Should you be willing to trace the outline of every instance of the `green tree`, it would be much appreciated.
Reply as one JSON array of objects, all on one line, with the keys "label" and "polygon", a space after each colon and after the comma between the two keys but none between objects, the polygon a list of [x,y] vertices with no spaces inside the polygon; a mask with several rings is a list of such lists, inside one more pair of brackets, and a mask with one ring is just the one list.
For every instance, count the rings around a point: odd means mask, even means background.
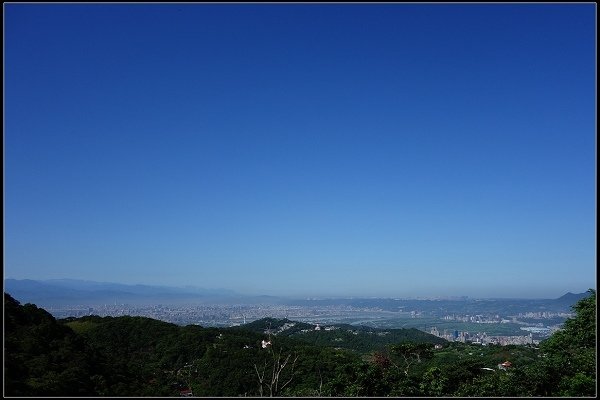
[{"label": "green tree", "polygon": [[442,396],[446,385],[447,379],[443,374],[441,369],[434,367],[430,367],[423,376],[422,380],[420,384],[420,389],[422,393],[427,396]]},{"label": "green tree", "polygon": [[393,365],[402,370],[407,377],[410,369],[412,365],[420,363],[433,357],[433,344],[427,343],[405,342],[400,344],[390,345],[390,353],[392,357],[390,359]]},{"label": "green tree", "polygon": [[536,363],[535,368],[544,374],[536,374],[536,379],[530,379],[530,383],[536,387],[535,395],[584,396],[596,396],[596,290],[588,289],[589,295],[578,302],[573,308],[575,316],[564,322],[563,329],[556,332],[549,338],[541,343],[540,348],[542,353],[540,361]]},{"label": "green tree", "polygon": [[4,296],[5,326],[5,337],[4,346],[5,362],[4,366],[5,392],[8,396],[87,396],[94,395],[94,384],[90,378],[94,371],[94,354],[85,341],[69,328],[58,323],[52,315],[32,304],[22,305],[5,292]]}]

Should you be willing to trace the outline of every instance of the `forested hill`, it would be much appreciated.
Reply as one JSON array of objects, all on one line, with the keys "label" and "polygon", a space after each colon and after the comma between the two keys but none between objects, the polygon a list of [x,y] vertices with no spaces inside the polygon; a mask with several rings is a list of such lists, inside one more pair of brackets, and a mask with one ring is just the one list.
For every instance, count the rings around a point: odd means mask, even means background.
[{"label": "forested hill", "polygon": [[448,343],[445,339],[440,338],[414,328],[406,329],[383,329],[365,326],[357,326],[346,324],[331,324],[325,325],[311,324],[284,319],[264,318],[241,326],[238,328],[268,335],[289,337],[317,345],[331,346],[337,348],[342,348],[364,353],[375,351],[381,351],[391,344],[409,341],[424,343],[439,344]]},{"label": "forested hill", "polygon": [[[441,348],[434,348],[430,335],[402,330],[383,330],[345,325],[320,327],[287,320],[260,320],[238,328],[205,328],[193,325],[184,327],[143,317],[88,317],[57,320],[44,310],[32,304],[22,305],[5,293],[4,300],[5,336],[4,379],[6,396],[178,396],[191,394],[195,396],[395,396],[594,396],[596,392],[595,311],[595,290],[590,296],[579,301],[575,307],[576,317],[566,322],[564,328],[536,348],[523,346],[480,346],[458,343],[443,343]],[[497,364],[510,361],[510,368],[498,369]]]}]

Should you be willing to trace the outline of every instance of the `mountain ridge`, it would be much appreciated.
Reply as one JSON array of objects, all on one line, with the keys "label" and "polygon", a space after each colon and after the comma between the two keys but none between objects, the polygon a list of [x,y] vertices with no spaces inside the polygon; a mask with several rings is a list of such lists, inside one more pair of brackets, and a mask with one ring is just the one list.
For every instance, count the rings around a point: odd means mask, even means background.
[{"label": "mountain ridge", "polygon": [[8,278],[4,280],[4,291],[12,294],[17,300],[46,306],[69,305],[94,302],[101,303],[147,303],[151,301],[172,301],[176,302],[195,301],[209,301],[225,297],[240,296],[235,292],[223,289],[208,289],[192,287],[183,288],[175,287],[144,285],[140,284],[136,285],[68,279],[34,280],[28,279],[20,280]]}]

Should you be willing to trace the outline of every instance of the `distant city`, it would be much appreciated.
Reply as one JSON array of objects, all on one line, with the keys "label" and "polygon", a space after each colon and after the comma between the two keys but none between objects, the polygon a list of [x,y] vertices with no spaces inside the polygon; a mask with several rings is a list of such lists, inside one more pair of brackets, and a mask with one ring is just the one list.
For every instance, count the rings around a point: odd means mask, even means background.
[{"label": "distant city", "polygon": [[[319,307],[272,305],[267,304],[259,305],[169,305],[137,306],[125,304],[95,306],[79,305],[69,307],[50,307],[46,309],[56,318],[79,317],[90,315],[97,315],[102,317],[141,316],[186,326],[193,324],[209,327],[228,327],[237,326],[267,317],[286,319],[317,324],[351,323],[376,327],[399,328],[408,328],[413,327],[450,341],[469,342],[482,345],[495,344],[505,345],[512,344],[537,344],[542,339],[549,336],[561,327],[557,320],[563,321],[574,314],[567,312],[522,313],[504,318],[498,315],[493,316],[460,314],[445,315],[440,319],[445,322],[451,321],[481,324],[480,330],[443,329],[434,324],[429,328],[424,326],[436,323],[424,316],[422,311],[400,312],[388,312],[375,308],[357,308],[349,306],[333,306]],[[508,325],[508,330],[515,333],[520,330],[524,334],[503,335],[495,333],[508,331],[499,325]],[[528,322],[533,314],[540,321],[535,323]],[[456,322],[455,327],[461,327],[465,325]],[[446,327],[453,325],[445,323]]]},{"label": "distant city", "polygon": [[[323,326],[340,323],[390,329],[399,328],[415,328],[449,341],[467,342],[484,345],[535,344],[560,329],[565,320],[573,315],[570,307],[586,293],[577,294],[569,293],[557,299],[470,299],[466,297],[443,299],[360,298],[338,299],[288,299],[269,296],[239,296],[232,292],[221,292],[197,290],[193,292],[172,288],[73,281],[69,280],[37,281],[6,279],[4,289],[22,303],[31,302],[45,309],[56,318],[80,317],[90,315],[97,315],[101,317],[142,316],[180,325],[198,325],[206,327],[229,327],[241,325],[267,317],[304,322]],[[118,301],[120,297],[128,301]]]}]

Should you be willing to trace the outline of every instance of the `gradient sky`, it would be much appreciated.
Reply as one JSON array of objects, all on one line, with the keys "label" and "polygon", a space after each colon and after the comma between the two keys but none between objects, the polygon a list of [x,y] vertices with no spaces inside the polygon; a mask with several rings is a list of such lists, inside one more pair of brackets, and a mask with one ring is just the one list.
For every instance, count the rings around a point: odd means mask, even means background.
[{"label": "gradient sky", "polygon": [[37,279],[72,278],[113,282],[230,288],[245,293],[288,295],[551,297],[596,287],[596,4],[252,4],[5,4],[4,277]]}]

